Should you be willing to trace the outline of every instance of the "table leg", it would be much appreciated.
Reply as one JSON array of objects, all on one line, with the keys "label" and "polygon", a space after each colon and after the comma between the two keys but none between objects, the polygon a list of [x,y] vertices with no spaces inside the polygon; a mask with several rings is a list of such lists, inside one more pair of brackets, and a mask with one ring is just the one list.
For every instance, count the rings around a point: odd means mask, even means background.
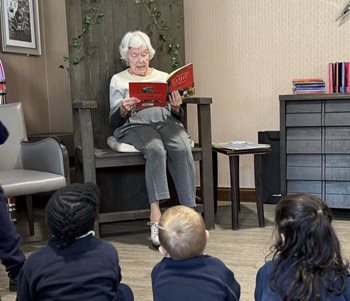
[{"label": "table leg", "polygon": [[263,202],[263,194],[262,173],[262,156],[261,154],[258,154],[254,155],[254,169],[255,181],[256,199],[257,209],[258,221],[259,227],[264,227],[265,225],[264,213]]},{"label": "table leg", "polygon": [[215,215],[217,212],[218,192],[218,155],[216,151],[212,151],[212,155],[213,173],[213,179],[214,197],[214,209]]},{"label": "table leg", "polygon": [[239,156],[229,156],[230,164],[230,169],[231,191],[231,210],[232,229],[237,230],[239,227],[239,207],[240,203],[239,190]]}]

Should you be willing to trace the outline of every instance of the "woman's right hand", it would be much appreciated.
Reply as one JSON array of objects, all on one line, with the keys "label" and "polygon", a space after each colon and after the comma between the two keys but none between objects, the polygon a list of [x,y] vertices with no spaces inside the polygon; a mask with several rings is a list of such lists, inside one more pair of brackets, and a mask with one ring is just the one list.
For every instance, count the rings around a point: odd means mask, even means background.
[{"label": "woman's right hand", "polygon": [[140,100],[136,98],[132,97],[133,98],[129,98],[123,99],[123,100],[120,106],[120,112],[122,117],[126,117],[129,113],[130,112],[135,108],[136,104],[140,102]]}]

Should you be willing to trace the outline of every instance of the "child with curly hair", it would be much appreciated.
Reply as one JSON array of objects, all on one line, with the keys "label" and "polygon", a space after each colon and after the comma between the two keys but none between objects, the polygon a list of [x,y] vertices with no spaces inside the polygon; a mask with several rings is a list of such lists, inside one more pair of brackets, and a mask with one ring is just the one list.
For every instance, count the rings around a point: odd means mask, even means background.
[{"label": "child with curly hair", "polygon": [[47,223],[53,235],[49,240],[47,245],[31,254],[23,267],[18,280],[17,301],[52,300],[58,301],[69,300],[76,300],[113,301],[117,300],[134,301],[133,293],[127,285],[121,283],[121,272],[117,250],[110,244],[94,236],[93,227],[99,209],[100,195],[97,185],[90,183],[80,184],[76,183],[67,186],[57,191],[50,199],[46,207]]}]

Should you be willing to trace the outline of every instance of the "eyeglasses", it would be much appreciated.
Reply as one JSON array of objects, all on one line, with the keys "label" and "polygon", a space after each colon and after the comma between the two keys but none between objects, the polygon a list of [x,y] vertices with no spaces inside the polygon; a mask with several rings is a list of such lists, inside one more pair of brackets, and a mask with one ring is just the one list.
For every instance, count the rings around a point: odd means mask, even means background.
[{"label": "eyeglasses", "polygon": [[128,55],[128,59],[131,61],[136,61],[140,59],[141,58],[145,60],[149,59],[149,52],[147,51],[139,53],[133,52],[129,52]]}]

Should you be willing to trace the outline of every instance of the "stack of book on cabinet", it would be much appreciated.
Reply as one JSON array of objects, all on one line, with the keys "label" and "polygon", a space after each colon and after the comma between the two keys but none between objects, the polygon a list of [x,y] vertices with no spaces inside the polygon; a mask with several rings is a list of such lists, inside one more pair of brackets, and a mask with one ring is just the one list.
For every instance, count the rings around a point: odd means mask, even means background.
[{"label": "stack of book on cabinet", "polygon": [[293,85],[292,89],[294,94],[315,94],[324,93],[326,92],[325,81],[321,78],[306,78],[304,79],[293,79],[292,83]]},{"label": "stack of book on cabinet", "polygon": [[350,62],[337,62],[335,63],[329,63],[328,74],[329,72],[329,83],[328,92],[331,93],[350,93]]}]

